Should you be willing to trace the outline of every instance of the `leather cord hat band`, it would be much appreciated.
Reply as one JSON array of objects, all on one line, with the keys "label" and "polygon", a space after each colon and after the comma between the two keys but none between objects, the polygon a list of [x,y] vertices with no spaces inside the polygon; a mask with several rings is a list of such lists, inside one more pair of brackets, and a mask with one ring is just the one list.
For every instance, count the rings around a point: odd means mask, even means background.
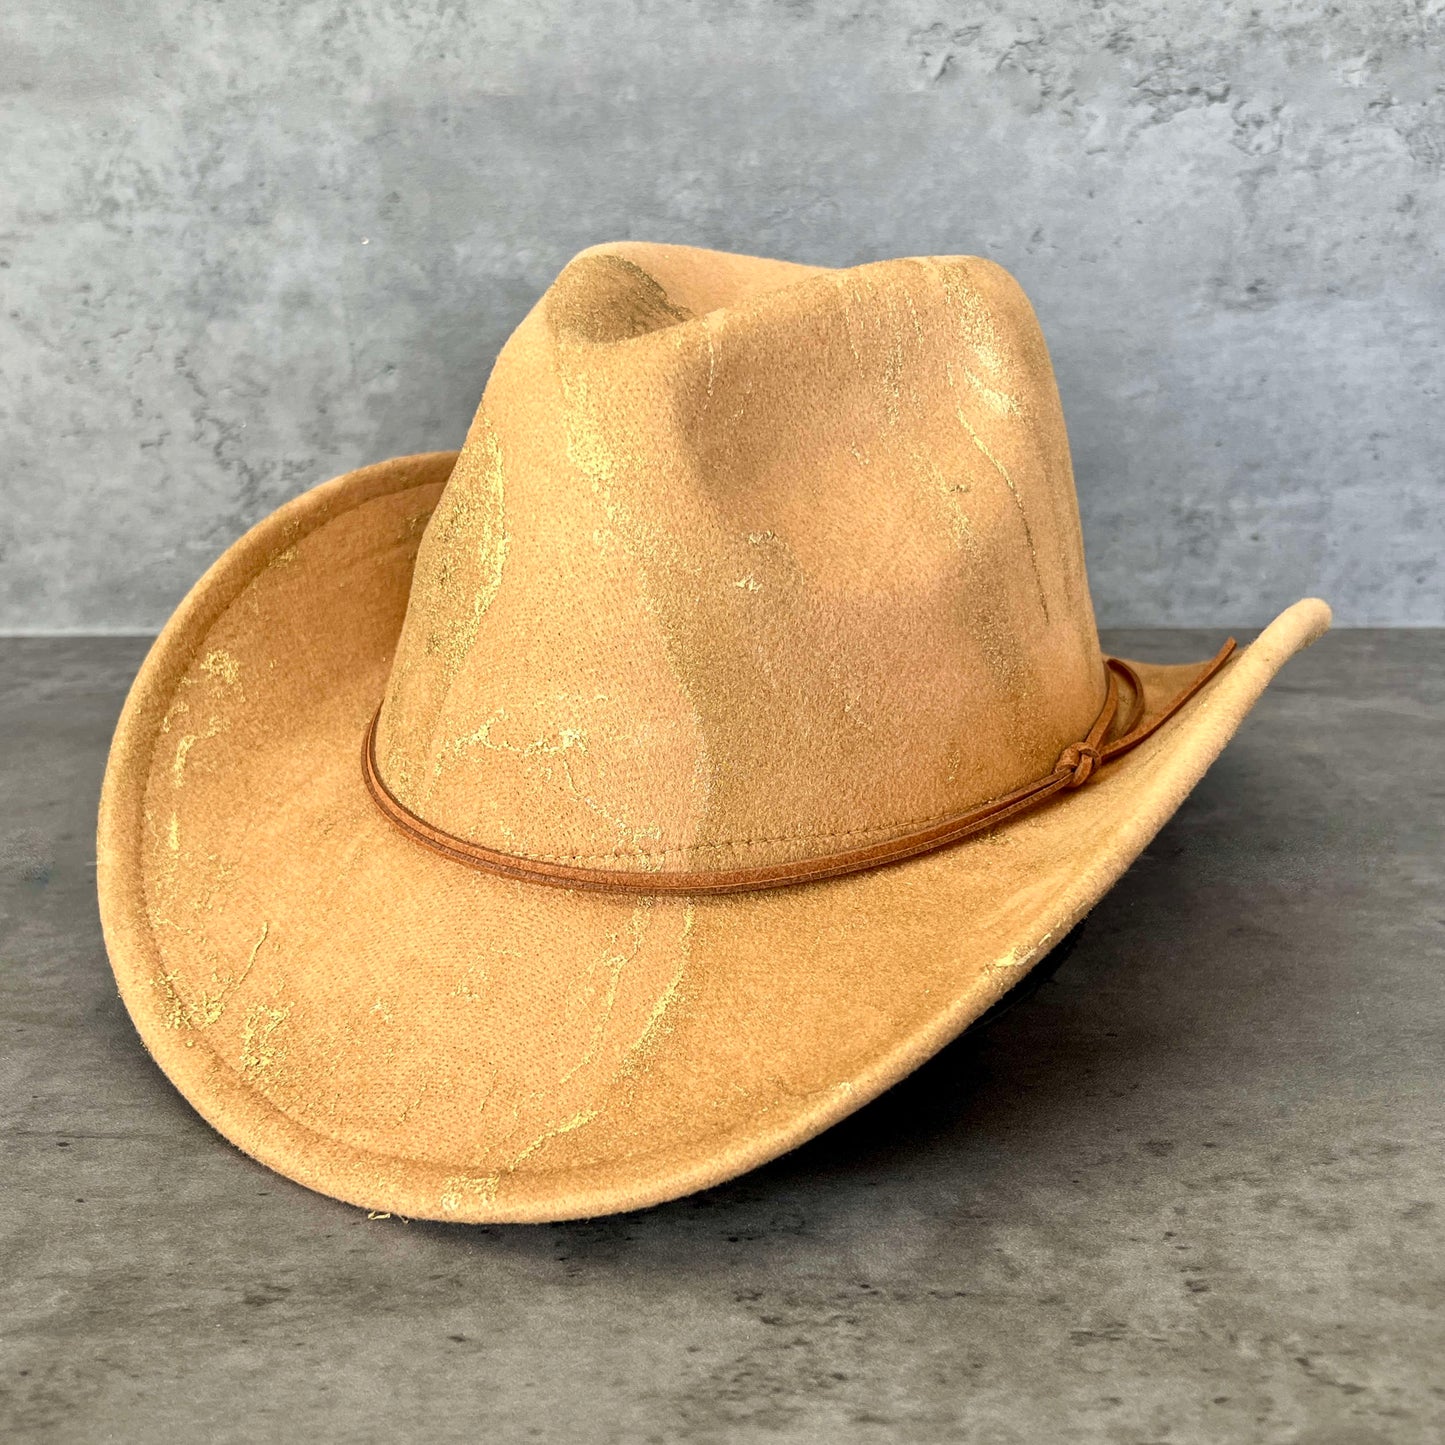
[{"label": "leather cord hat band", "polygon": [[[1237,647],[1233,637],[1153,719],[1142,720],[1144,687],[1134,667],[1119,658],[1106,657],[1107,685],[1104,705],[1086,737],[1062,750],[1051,772],[1001,797],[907,833],[856,848],[817,857],[759,866],[706,871],[620,870],[583,867],[503,853],[444,832],[410,811],[387,787],[378,770],[375,748],[380,709],[372,717],[362,748],[363,775],[370,794],[386,817],[412,840],[448,859],[500,876],[558,887],[627,893],[732,894],[822,880],[893,863],[938,849],[993,827],[1034,808],[1058,794],[1085,785],[1101,767],[1139,744],[1168,720],[1221,670]],[[1130,686],[1131,696],[1126,720],[1113,740],[1106,741],[1119,718],[1121,677]]]}]

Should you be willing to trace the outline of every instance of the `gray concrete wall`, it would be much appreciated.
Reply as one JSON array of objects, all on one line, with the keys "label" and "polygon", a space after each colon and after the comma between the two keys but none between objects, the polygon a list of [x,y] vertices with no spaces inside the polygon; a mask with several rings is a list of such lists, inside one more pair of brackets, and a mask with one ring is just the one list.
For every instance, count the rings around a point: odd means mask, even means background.
[{"label": "gray concrete wall", "polygon": [[1445,96],[1441,2],[1275,0],[986,3],[722,0],[687,5],[646,0],[247,0],[5,0],[0,38],[0,628],[153,629],[217,552],[277,503],[327,476],[388,454],[458,444],[502,338],[575,249],[620,236],[686,242],[840,265],[904,253],[981,252],[1012,268],[1030,292],[1050,340],[1070,422],[1097,604],[1109,624],[1251,624],[1307,591],[1325,594],[1350,623],[1445,622],[1441,553]]}]

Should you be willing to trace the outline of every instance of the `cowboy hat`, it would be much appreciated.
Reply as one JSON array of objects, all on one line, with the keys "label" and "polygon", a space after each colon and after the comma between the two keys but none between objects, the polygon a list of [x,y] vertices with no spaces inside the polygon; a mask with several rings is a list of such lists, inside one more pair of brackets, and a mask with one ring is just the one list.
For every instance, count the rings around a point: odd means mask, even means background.
[{"label": "cowboy hat", "polygon": [[169,620],[136,679],[115,734],[103,791],[98,844],[100,908],[117,983],[145,1044],[187,1100],[236,1146],[306,1186],[373,1209],[458,1221],[552,1221],[649,1205],[725,1180],[793,1147],[888,1088],[984,1013],[1092,907],[1178,807],[1283,662],[1328,627],[1324,602],[1297,602],[1246,648],[1172,668],[1104,658],[1098,646],[1062,415],[1045,346],[1023,291],[999,266],[971,257],[912,258],[834,270],[685,248],[624,243],[581,252],[505,343],[462,451],[399,458],[344,475],[288,502],[223,553]]}]

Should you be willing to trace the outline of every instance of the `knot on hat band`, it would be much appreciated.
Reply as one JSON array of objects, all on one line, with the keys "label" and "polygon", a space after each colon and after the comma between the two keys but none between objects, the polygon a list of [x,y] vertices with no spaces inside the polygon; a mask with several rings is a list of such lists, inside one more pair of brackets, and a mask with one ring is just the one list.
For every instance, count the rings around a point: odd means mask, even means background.
[{"label": "knot on hat band", "polygon": [[[1104,705],[1085,738],[1064,748],[1050,772],[1003,796],[902,835],[846,851],[801,860],[743,868],[696,871],[641,870],[631,871],[582,867],[501,852],[442,831],[413,813],[392,793],[379,774],[375,751],[380,706],[372,718],[362,746],[362,771],[368,791],[385,816],[404,833],[429,850],[458,863],[501,876],[558,887],[633,893],[723,894],[762,890],[834,877],[898,862],[945,846],[998,825],[1037,806],[1059,793],[1085,785],[1104,765],[1136,746],[1177,713],[1227,662],[1237,647],[1233,637],[1155,717],[1144,720],[1144,686],[1135,668],[1121,658],[1105,657],[1107,684]],[[1119,718],[1119,679],[1128,682],[1131,695],[1127,717],[1112,740],[1104,741]]]},{"label": "knot on hat band", "polygon": [[1055,771],[1069,771],[1071,775],[1066,786],[1073,788],[1080,786],[1087,781],[1101,760],[1101,755],[1098,749],[1083,743],[1069,745],[1060,755],[1055,767]]}]

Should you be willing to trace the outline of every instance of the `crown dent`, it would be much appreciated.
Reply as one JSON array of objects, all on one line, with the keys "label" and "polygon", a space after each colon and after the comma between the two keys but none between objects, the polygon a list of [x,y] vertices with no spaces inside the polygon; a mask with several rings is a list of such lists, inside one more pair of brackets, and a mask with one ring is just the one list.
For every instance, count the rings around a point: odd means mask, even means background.
[{"label": "crown dent", "polygon": [[1047,769],[1098,712],[1104,687],[1062,418],[1045,347],[1025,297],[1005,271],[977,258],[916,258],[832,271],[682,248],[629,244],[585,252],[567,267],[503,348],[455,471],[420,548],[408,613],[376,730],[378,770],[404,806],[448,833],[517,855],[634,870],[768,863],[817,853],[820,843],[884,838],[1000,794]]}]

